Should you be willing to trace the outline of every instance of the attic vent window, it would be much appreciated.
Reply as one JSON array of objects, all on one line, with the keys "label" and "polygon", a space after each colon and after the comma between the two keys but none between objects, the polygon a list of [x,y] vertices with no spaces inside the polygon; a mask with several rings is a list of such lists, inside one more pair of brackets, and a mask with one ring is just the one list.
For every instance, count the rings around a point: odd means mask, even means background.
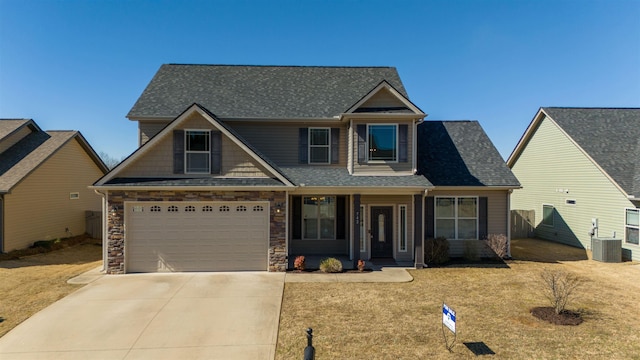
[{"label": "attic vent window", "polygon": [[69,199],[74,200],[75,200],[79,199],[80,195],[79,192],[71,192],[69,195]]}]

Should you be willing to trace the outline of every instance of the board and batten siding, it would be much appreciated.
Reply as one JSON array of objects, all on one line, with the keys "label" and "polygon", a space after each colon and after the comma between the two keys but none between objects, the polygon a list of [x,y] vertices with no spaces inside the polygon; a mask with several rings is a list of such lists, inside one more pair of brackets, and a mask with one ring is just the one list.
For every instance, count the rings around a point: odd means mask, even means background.
[{"label": "board and batten siding", "polygon": [[[365,215],[363,219],[365,222],[365,238],[361,240],[366,241],[366,252],[360,253],[363,258],[368,259],[371,257],[371,240],[369,235],[371,230],[371,206],[389,206],[393,207],[393,256],[398,261],[409,261],[413,260],[414,238],[414,220],[413,195],[397,195],[393,196],[383,195],[361,195],[361,205],[365,205]],[[407,205],[407,252],[402,252],[398,251],[399,232],[399,205]]]},{"label": "board and batten siding", "polygon": [[242,121],[240,122],[228,122],[227,124],[239,134],[244,139],[273,162],[280,166],[297,166],[301,165],[299,160],[300,132],[299,128],[339,128],[339,158],[337,163],[318,165],[312,164],[309,166],[319,166],[342,167],[346,166],[347,156],[347,137],[348,129],[346,124],[338,123],[312,122],[300,120],[300,122],[292,123],[276,123],[272,122],[266,123],[257,121],[253,122]]},{"label": "board and batten siding", "polygon": [[[377,175],[396,174],[400,173],[405,174],[411,174],[413,170],[413,132],[415,128],[412,121],[401,121],[391,119],[387,120],[353,120],[353,130],[351,134],[351,147],[353,166],[353,173],[361,175]],[[407,140],[407,162],[365,163],[358,163],[358,133],[356,129],[358,125],[375,124],[403,124],[408,125]]]},{"label": "board and batten siding", "polygon": [[[591,248],[591,220],[598,218],[598,236],[602,237],[623,239],[623,254],[630,255],[636,260],[640,260],[640,247],[624,243],[624,234],[625,208],[634,207],[633,203],[611,181],[559,128],[554,122],[544,118],[512,167],[512,171],[520,181],[523,188],[513,192],[510,207],[514,210],[534,210],[536,214],[535,218],[536,236],[541,238],[587,249]],[[554,226],[541,225],[543,204],[554,205]],[[574,200],[576,204],[568,204],[566,200]]]},{"label": "board and batten siding", "polygon": [[23,127],[11,135],[6,137],[0,141],[0,153],[5,151],[31,133],[33,131],[27,126],[23,126]]},{"label": "board and batten siding", "polygon": [[[149,150],[137,159],[121,172],[119,176],[126,177],[145,177],[168,176],[176,176],[173,171],[173,141],[172,134],[167,134],[155,144],[153,148]],[[233,177],[269,177],[267,170],[229,138],[222,135],[222,176]],[[207,120],[203,118],[198,114],[194,114],[182,124],[175,129],[177,130],[192,129],[214,129],[213,125]]]},{"label": "board and batten siding", "polygon": [[[12,189],[10,194],[5,195],[4,218],[5,230],[4,234],[5,246],[4,251],[25,248],[40,240],[50,240],[78,235],[85,233],[85,211],[101,211],[102,200],[94,191],[87,188],[102,176],[102,172],[77,141],[72,139],[56,152],[22,181]],[[70,199],[70,193],[79,193],[79,199]]]},{"label": "board and batten siding", "polygon": [[[464,190],[453,191],[445,190],[435,190],[427,192],[429,197],[475,197],[479,198],[483,197],[487,198],[487,234],[501,234],[507,236],[508,232],[508,222],[509,212],[508,203],[509,193],[505,190],[486,190],[482,191]],[[479,256],[490,256],[490,253],[486,252],[485,244],[479,241],[475,242],[467,240],[450,240],[450,256],[455,257],[463,256],[465,252],[465,247],[475,244]]]}]

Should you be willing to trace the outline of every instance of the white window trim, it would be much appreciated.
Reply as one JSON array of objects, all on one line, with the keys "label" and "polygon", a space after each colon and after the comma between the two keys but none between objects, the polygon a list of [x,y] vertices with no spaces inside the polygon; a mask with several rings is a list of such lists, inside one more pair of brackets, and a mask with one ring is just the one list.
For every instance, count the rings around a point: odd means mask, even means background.
[{"label": "white window trim", "polygon": [[367,230],[366,223],[367,225],[367,220],[366,216],[367,212],[366,210],[367,206],[361,204],[360,207],[360,222],[359,226],[358,231],[360,231],[360,252],[362,253],[366,253],[367,251],[367,241],[368,239],[367,234]]},{"label": "white window trim", "polygon": [[[395,123],[373,123],[371,124],[367,124],[366,129],[366,139],[367,163],[375,164],[394,163],[398,163],[399,157],[399,124]],[[369,130],[371,126],[375,127],[376,126],[395,126],[395,160],[379,160],[371,159],[371,156],[369,140]]]},{"label": "white window trim", "polygon": [[[210,174],[211,170],[211,131],[207,129],[184,129],[184,174]],[[208,133],[209,141],[208,145],[209,149],[208,151],[197,151],[187,150],[188,142],[188,136],[190,132],[203,132]],[[196,172],[192,171],[188,171],[188,154],[207,154],[207,163],[209,171],[203,172],[200,171]]]},{"label": "white window trim", "polygon": [[[544,226],[548,228],[554,228],[555,226],[555,215],[554,217],[555,210],[555,206],[552,204],[547,203],[543,203],[542,205],[542,209],[541,214],[542,215],[540,225]],[[547,224],[544,223],[544,208],[545,206],[549,206],[552,207],[552,215],[551,217],[552,223],[551,225]]]},{"label": "white window trim", "polygon": [[[408,226],[408,207],[405,203],[398,206],[398,252],[406,253],[408,248],[407,244],[408,240],[408,232],[407,234]],[[404,223],[402,220],[402,214],[404,208]],[[402,245],[404,239],[404,249]],[[402,235],[404,230],[404,236]]]},{"label": "white window trim", "polygon": [[[309,127],[308,130],[308,149],[307,153],[308,155],[307,164],[331,164],[331,128],[323,127]],[[328,145],[312,145],[311,142],[312,137],[311,134],[312,130],[327,130],[328,138]],[[311,162],[311,148],[327,148],[327,162]]]},{"label": "white window trim", "polygon": [[628,210],[634,210],[639,213],[639,218],[640,216],[640,208],[638,208],[626,207],[624,211],[624,221],[623,219],[624,225],[624,243],[627,245],[635,246],[639,246],[640,244],[636,244],[628,242],[627,241],[627,228],[638,229],[640,232],[640,226],[628,225],[627,222],[626,215]]},{"label": "white window trim", "polygon": [[336,208],[334,212],[334,218],[333,227],[334,237],[338,236],[337,235],[337,220],[336,216],[337,210],[337,196],[333,195],[302,195],[302,203],[301,220],[300,218],[301,224],[301,240],[306,240],[329,241],[333,241],[337,239],[323,239],[320,237],[321,221],[322,218],[318,212],[317,222],[318,222],[318,238],[305,238],[304,211],[304,202],[305,198],[320,197],[331,198],[335,199],[333,203]]},{"label": "white window trim", "polygon": [[[437,233],[437,219],[453,219],[454,221],[455,239],[446,239],[449,240],[479,240],[479,196],[438,196],[434,198],[434,235],[438,234]],[[458,228],[458,219],[474,219],[469,217],[458,217],[458,198],[474,198],[476,201],[476,212],[475,223],[476,235],[475,239],[459,239]],[[437,217],[437,200],[440,198],[454,198],[454,217]]]}]

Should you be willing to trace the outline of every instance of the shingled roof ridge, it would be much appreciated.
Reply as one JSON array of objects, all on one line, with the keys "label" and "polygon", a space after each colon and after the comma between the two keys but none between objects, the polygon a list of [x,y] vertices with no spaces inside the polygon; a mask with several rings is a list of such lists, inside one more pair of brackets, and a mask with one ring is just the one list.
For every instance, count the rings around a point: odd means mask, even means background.
[{"label": "shingled roof ridge", "polygon": [[278,65],[256,64],[208,64],[186,63],[166,63],[162,65],[181,66],[192,66],[215,67],[265,67],[288,68],[333,68],[340,69],[338,68],[359,69],[379,68],[390,69],[395,69],[395,66],[352,66],[330,65]]}]

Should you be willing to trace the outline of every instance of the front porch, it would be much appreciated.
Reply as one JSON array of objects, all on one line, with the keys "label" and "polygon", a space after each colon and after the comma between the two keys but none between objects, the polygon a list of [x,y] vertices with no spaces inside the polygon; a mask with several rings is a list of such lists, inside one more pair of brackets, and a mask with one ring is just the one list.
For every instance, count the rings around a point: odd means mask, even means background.
[{"label": "front porch", "polygon": [[[306,270],[318,270],[320,262],[324,259],[331,257],[338,259],[342,264],[344,270],[355,270],[354,261],[349,258],[349,256],[341,255],[333,255],[329,254],[327,255],[305,255],[305,262]],[[381,271],[382,268],[394,267],[403,268],[411,268],[415,267],[414,261],[397,261],[393,259],[388,259],[373,259],[365,262],[365,269],[376,271]],[[288,259],[288,270],[294,270],[294,264],[295,258],[299,255],[290,255]]]}]

